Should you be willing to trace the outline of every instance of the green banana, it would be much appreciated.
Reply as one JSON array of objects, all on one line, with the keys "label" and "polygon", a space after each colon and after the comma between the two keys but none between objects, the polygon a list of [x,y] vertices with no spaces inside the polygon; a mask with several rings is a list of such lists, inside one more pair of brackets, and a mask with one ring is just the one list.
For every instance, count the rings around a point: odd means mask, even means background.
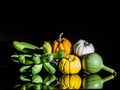
[{"label": "green banana", "polygon": [[52,62],[50,61],[54,60],[54,58],[52,54],[43,54],[42,57],[41,57],[44,63],[48,62]]},{"label": "green banana", "polygon": [[43,63],[45,70],[50,74],[55,74],[56,70],[48,61],[47,63]]},{"label": "green banana", "polygon": [[52,51],[52,47],[50,43],[51,42],[45,41],[44,41],[42,46],[41,49],[43,49],[43,53],[46,54],[50,54]]},{"label": "green banana", "polygon": [[18,55],[18,57],[19,61],[23,64],[30,65],[28,64],[33,64],[33,62],[31,58],[32,58],[32,55],[28,55],[22,54],[20,55]]},{"label": "green banana", "polygon": [[11,56],[11,60],[16,63],[20,63],[19,58],[18,60],[18,55],[14,54],[12,55]]},{"label": "green banana", "polygon": [[32,73],[33,75],[37,74],[42,70],[43,64],[35,64],[32,68]]},{"label": "green banana", "polygon": [[41,59],[41,55],[39,54],[33,54],[32,59],[34,63],[34,64],[38,64],[42,63]]},{"label": "green banana", "polygon": [[56,76],[54,75],[47,75],[49,76],[45,77],[44,82],[45,85],[50,85],[50,83],[54,82],[56,80]]},{"label": "green banana", "polygon": [[33,75],[32,80],[33,83],[43,83],[43,80],[41,76],[39,75]]},{"label": "green banana", "polygon": [[65,51],[64,50],[61,50],[57,51],[50,54],[53,54],[54,59],[59,59],[63,57],[65,57]]},{"label": "green banana", "polygon": [[37,49],[38,49],[40,48],[30,43],[25,42],[13,41],[13,47],[19,51],[23,53],[30,53],[36,50]]}]

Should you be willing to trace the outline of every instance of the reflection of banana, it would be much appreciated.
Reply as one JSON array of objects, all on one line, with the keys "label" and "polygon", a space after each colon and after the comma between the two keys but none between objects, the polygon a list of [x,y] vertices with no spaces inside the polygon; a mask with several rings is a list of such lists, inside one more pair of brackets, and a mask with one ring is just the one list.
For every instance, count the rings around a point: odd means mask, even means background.
[{"label": "reflection of banana", "polygon": [[43,80],[41,76],[39,75],[33,75],[32,80],[33,83],[43,83]]},{"label": "reflection of banana", "polygon": [[23,66],[19,69],[20,73],[26,72],[31,66],[32,65],[25,65],[27,66]]},{"label": "reflection of banana", "polygon": [[50,54],[52,51],[52,47],[50,43],[51,42],[44,41],[43,46],[42,44],[43,52],[43,53],[48,54]]},{"label": "reflection of banana", "polygon": [[40,48],[30,43],[25,42],[21,42],[15,41],[13,43],[13,47],[19,51],[25,53],[30,53],[32,50],[32,52],[37,49],[38,49]]},{"label": "reflection of banana", "polygon": [[43,63],[45,70],[50,74],[54,74],[56,71],[56,69],[49,63]]},{"label": "reflection of banana", "polygon": [[20,75],[20,80],[25,81],[30,81],[32,80],[23,75]]},{"label": "reflection of banana", "polygon": [[55,75],[47,75],[49,76],[45,77],[44,82],[44,84],[49,85],[50,85],[50,83],[54,82],[56,79]]}]

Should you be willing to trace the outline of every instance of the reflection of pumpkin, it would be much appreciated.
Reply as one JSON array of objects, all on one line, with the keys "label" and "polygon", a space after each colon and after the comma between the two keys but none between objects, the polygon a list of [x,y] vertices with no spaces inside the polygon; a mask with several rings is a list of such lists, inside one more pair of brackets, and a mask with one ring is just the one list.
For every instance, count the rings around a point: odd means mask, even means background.
[{"label": "reflection of pumpkin", "polygon": [[60,88],[63,89],[80,89],[81,85],[81,77],[80,76],[76,74],[72,75],[67,74],[66,76],[65,74],[63,75],[59,78]]},{"label": "reflection of pumpkin", "polygon": [[64,74],[77,74],[81,69],[81,64],[80,60],[77,56],[73,55],[68,55],[64,57],[60,60],[59,65],[59,70]]},{"label": "reflection of pumpkin", "polygon": [[76,55],[81,56],[85,55],[86,54],[92,53],[96,50],[95,49],[92,43],[89,43],[85,40],[80,39],[80,40],[76,42],[73,46],[73,50]]},{"label": "reflection of pumpkin", "polygon": [[72,45],[70,41],[69,40],[65,38],[61,38],[61,36],[64,34],[62,33],[60,34],[58,39],[54,41],[52,47],[53,45],[53,52],[55,52],[61,50],[65,50],[67,56],[68,55],[72,52],[71,51]]}]

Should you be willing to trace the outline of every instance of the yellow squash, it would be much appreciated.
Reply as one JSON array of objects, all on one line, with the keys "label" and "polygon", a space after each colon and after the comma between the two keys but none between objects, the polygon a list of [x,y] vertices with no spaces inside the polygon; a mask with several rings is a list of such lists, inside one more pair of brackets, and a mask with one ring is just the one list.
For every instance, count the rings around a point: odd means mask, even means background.
[{"label": "yellow squash", "polygon": [[59,78],[60,88],[63,89],[80,89],[82,81],[80,76],[76,74],[72,75],[67,74],[66,76],[65,74],[63,75]]},{"label": "yellow squash", "polygon": [[81,69],[81,62],[79,58],[75,55],[68,55],[64,57],[60,60],[59,65],[59,70],[64,74],[77,74]]},{"label": "yellow squash", "polygon": [[60,34],[58,39],[54,41],[52,47],[53,45],[53,52],[55,52],[61,50],[65,50],[67,56],[68,55],[70,54],[72,49],[72,45],[70,41],[67,39],[63,37],[62,39],[62,37],[63,33]]}]

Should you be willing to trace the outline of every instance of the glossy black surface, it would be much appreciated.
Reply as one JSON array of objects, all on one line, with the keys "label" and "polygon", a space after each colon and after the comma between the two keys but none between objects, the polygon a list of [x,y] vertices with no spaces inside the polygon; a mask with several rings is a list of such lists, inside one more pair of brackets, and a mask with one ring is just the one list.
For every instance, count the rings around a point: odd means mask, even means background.
[{"label": "glossy black surface", "polygon": [[[11,24],[0,24],[1,28],[0,26],[0,89],[3,90],[10,90],[13,86],[19,82],[18,75],[19,77],[19,74],[16,68],[18,67],[12,62],[11,63],[10,55],[14,53],[14,48],[12,47],[12,43],[14,40],[25,41],[32,43],[38,46],[41,46],[43,42],[44,41],[48,41],[52,42],[56,39],[57,39],[60,33],[64,31],[64,35],[63,36],[67,38],[73,43],[82,38],[83,39],[85,39],[90,42],[93,43],[96,52],[100,54],[103,58],[104,62],[104,64],[112,68],[117,72],[117,76],[113,79],[109,81],[104,84],[104,89],[112,89],[119,88],[117,84],[119,84],[116,82],[119,82],[119,49],[119,44],[118,46],[119,41],[118,37],[117,32],[114,28],[115,28],[115,25],[98,25],[80,24],[55,24],[33,25],[29,25]],[[110,75],[111,74],[104,71],[99,72],[99,73],[101,76],[102,77]],[[82,71],[78,74],[82,77],[83,73]],[[57,76],[60,77],[60,73],[56,73]]]}]

